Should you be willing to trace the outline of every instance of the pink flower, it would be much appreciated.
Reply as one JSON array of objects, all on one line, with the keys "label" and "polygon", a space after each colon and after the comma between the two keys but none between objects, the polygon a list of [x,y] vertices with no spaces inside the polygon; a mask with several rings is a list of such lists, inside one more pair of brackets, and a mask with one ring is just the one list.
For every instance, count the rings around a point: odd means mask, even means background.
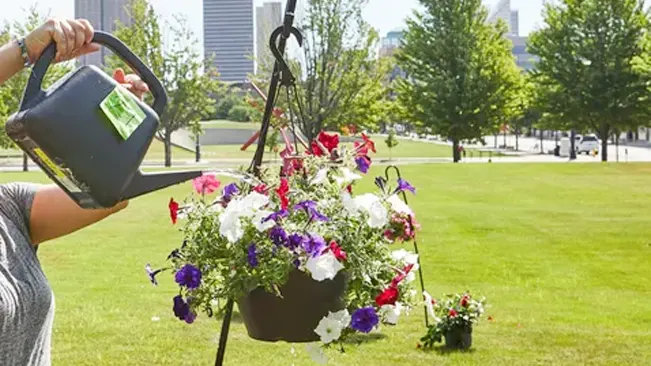
[{"label": "pink flower", "polygon": [[449,317],[453,318],[457,316],[458,314],[454,309],[450,309],[449,313]]},{"label": "pink flower", "polygon": [[197,193],[204,194],[208,194],[212,193],[218,189],[221,183],[220,181],[216,179],[215,175],[209,174],[205,174],[193,180],[194,189]]}]

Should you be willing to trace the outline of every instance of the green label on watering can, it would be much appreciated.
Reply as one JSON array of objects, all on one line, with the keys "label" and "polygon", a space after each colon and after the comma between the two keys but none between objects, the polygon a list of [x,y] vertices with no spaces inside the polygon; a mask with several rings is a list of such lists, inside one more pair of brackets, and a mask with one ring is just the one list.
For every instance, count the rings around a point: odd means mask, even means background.
[{"label": "green label on watering can", "polygon": [[131,135],[144,120],[146,116],[133,97],[127,90],[120,86],[118,86],[101,102],[100,107],[109,119],[123,139],[128,139]]}]

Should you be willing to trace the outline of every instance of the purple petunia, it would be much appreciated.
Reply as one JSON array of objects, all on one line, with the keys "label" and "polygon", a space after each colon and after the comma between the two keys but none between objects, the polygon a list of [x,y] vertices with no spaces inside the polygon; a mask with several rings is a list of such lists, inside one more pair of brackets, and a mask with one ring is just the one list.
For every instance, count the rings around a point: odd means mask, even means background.
[{"label": "purple petunia", "polygon": [[320,255],[326,247],[326,243],[324,239],[320,236],[318,234],[310,233],[307,239],[302,242],[303,249],[310,255],[313,257],[316,257]]},{"label": "purple petunia", "polygon": [[187,304],[180,295],[178,295],[173,298],[173,311],[175,315],[179,320],[183,320],[189,324],[193,323],[196,317],[195,313],[191,311],[189,303],[189,299]]},{"label": "purple petunia", "polygon": [[416,189],[408,182],[405,180],[399,177],[398,181],[398,185],[394,193],[396,193],[402,191],[409,191],[413,193],[414,194],[416,193]]},{"label": "purple petunia", "polygon": [[318,212],[317,207],[317,203],[311,200],[306,200],[295,205],[293,210],[300,210],[302,209],[306,211],[310,217],[311,221],[315,219],[319,221],[329,221],[328,217]]},{"label": "purple petunia", "polygon": [[361,308],[355,311],[352,315],[351,327],[356,330],[364,333],[368,333],[378,324],[379,320],[378,316],[375,311],[373,307],[364,307],[366,308]]},{"label": "purple petunia", "polygon": [[190,264],[185,264],[175,275],[175,280],[180,286],[185,286],[189,289],[194,289],[200,286],[202,274],[200,270],[196,267]]},{"label": "purple petunia", "polygon": [[231,183],[227,185],[226,185],[223,190],[223,199],[226,201],[230,201],[233,195],[235,195],[239,193],[239,189],[235,183]]},{"label": "purple petunia", "polygon": [[247,260],[249,265],[253,268],[257,267],[258,266],[258,262],[256,249],[256,245],[253,243],[251,243],[248,248]]},{"label": "purple petunia", "polygon": [[358,156],[355,160],[358,170],[363,173],[367,173],[370,167],[371,163],[370,158],[366,156]]},{"label": "purple petunia", "polygon": [[288,238],[287,234],[283,228],[279,226],[276,226],[272,227],[269,233],[270,238],[275,245],[278,246],[282,245],[286,245]]},{"label": "purple petunia", "polygon": [[284,218],[288,217],[289,213],[289,211],[285,209],[282,209],[278,211],[271,214],[262,220],[263,224],[271,220],[278,222],[280,218]]},{"label": "purple petunia", "polygon": [[287,243],[287,247],[291,250],[293,250],[299,247],[301,247],[305,239],[302,235],[298,233],[294,233],[289,236]]}]

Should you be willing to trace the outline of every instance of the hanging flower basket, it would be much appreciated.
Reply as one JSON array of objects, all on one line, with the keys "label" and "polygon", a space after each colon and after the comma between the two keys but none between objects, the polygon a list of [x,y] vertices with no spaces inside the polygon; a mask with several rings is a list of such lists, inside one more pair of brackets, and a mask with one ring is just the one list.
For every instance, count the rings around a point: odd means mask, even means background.
[{"label": "hanging flower basket", "polygon": [[344,299],[346,284],[345,272],[339,272],[334,279],[318,282],[299,270],[292,270],[287,281],[280,289],[281,297],[266,291],[262,288],[258,288],[250,292],[237,301],[238,307],[249,336],[254,339],[264,341],[284,341],[294,343],[319,341],[319,335],[314,332],[323,315],[329,312],[335,312],[345,309],[346,305]]},{"label": "hanging flower basket", "polygon": [[[354,333],[369,333],[377,329],[380,322],[395,325],[400,315],[421,301],[412,285],[419,267],[418,256],[399,246],[404,242],[413,240],[418,227],[412,209],[400,198],[407,193],[416,194],[416,189],[404,179],[389,180],[385,177],[377,177],[375,192],[356,193],[354,187],[370,169],[371,161],[368,155],[376,150],[374,143],[364,133],[348,149],[339,146],[339,136],[321,132],[308,150],[301,153],[287,148],[283,154],[284,162],[280,175],[276,167],[263,167],[255,177],[240,171],[230,175],[238,180],[223,187],[215,175],[206,175],[195,180],[194,187],[198,194],[181,204],[172,199],[169,203],[172,222],[182,221],[184,245],[171,253],[168,259],[180,292],[173,300],[173,313],[182,321],[192,324],[200,311],[211,315],[216,303],[236,301],[250,337],[266,341],[309,342],[320,341],[323,346],[335,345]],[[155,284],[157,272],[148,267],[151,279]]]}]

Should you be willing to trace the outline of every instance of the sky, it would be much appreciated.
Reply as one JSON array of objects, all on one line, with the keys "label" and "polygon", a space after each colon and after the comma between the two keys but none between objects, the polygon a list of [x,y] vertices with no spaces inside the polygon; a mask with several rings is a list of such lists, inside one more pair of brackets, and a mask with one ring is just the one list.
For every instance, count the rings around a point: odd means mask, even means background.
[{"label": "sky", "polygon": [[[404,21],[418,5],[418,0],[370,0],[364,11],[364,17],[373,27],[379,30],[382,35],[395,28],[405,27]],[[3,4],[0,11],[0,22],[25,19],[26,10],[35,5],[41,14],[47,14],[58,17],[74,18],[74,0],[24,0],[14,1],[2,0]],[[202,0],[149,0],[158,12],[166,19],[171,19],[172,14],[184,14],[196,37],[202,42]],[[512,9],[519,10],[520,28],[521,35],[526,35],[541,24],[541,13],[543,0],[511,0]],[[484,0],[484,4],[490,8],[496,4],[499,0]],[[255,5],[261,5],[265,0],[254,0]]]}]

